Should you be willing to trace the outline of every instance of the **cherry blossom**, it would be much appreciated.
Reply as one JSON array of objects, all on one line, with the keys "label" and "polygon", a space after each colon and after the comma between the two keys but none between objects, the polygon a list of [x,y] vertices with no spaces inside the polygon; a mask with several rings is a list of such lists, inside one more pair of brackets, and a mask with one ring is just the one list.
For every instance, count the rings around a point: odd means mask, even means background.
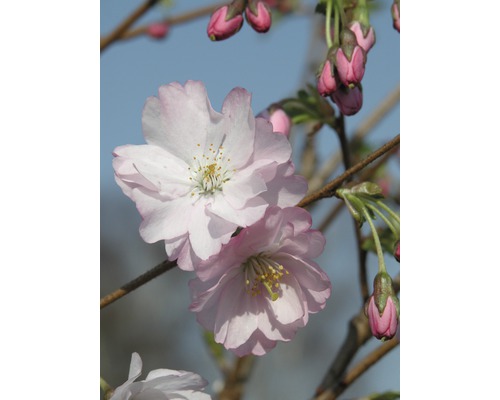
[{"label": "cherry blossom", "polygon": [[275,347],[278,341],[290,341],[298,329],[306,325],[310,314],[318,312],[324,308],[331,291],[330,279],[312,259],[322,254],[325,243],[323,235],[318,230],[312,230],[310,214],[304,209],[296,207],[285,208],[269,207],[262,219],[253,225],[244,229],[227,244],[223,246],[221,252],[200,264],[196,279],[189,281],[192,298],[191,310],[197,314],[197,320],[205,329],[214,332],[214,339],[239,356],[250,354],[262,355]]}]

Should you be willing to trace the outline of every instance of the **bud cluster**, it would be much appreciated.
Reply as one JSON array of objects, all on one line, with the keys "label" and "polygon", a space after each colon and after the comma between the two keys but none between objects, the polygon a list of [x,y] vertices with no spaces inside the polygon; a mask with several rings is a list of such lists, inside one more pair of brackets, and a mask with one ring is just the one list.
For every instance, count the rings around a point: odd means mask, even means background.
[{"label": "bud cluster", "polygon": [[[335,22],[334,41],[330,46],[331,37],[326,37],[329,48],[326,58],[319,71],[317,83],[317,89],[322,96],[330,96],[331,100],[338,106],[343,115],[354,115],[361,109],[363,101],[361,83],[364,74],[368,51],[375,45],[375,32],[369,21],[367,8],[364,1],[358,1],[351,20],[340,28],[340,21],[344,21],[338,15],[343,12],[341,3],[335,5]],[[329,20],[331,16],[327,11],[327,27],[329,27]],[[336,2],[336,0],[326,0],[330,2]]]},{"label": "bud cluster", "polygon": [[237,33],[243,25],[244,18],[242,14],[245,14],[245,18],[247,22],[256,32],[265,33],[270,29],[272,21],[272,16],[270,8],[266,1],[262,0],[233,0],[232,2],[217,9],[211,16],[207,29],[207,34],[212,41],[218,41],[226,39]]}]

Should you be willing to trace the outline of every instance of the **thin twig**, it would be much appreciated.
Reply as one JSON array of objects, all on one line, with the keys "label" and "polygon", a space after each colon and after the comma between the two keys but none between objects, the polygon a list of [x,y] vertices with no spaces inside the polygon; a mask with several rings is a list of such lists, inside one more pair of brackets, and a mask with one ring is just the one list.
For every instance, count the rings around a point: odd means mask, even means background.
[{"label": "thin twig", "polygon": [[359,377],[383,357],[400,344],[399,338],[393,338],[378,347],[363,359],[355,366],[351,370],[347,372],[344,378],[337,387],[333,390],[330,389],[324,392],[315,398],[315,400],[335,400]]},{"label": "thin twig", "polygon": [[[206,6],[174,16],[165,18],[159,21],[159,23],[163,23],[170,27],[176,25],[196,20],[198,18],[203,17],[212,13],[218,8],[222,6],[228,2]],[[131,39],[142,35],[147,34],[148,26],[151,24],[147,24],[130,30],[122,34],[119,38],[121,40]]]},{"label": "thin twig", "polygon": [[321,189],[307,196],[296,205],[299,207],[304,207],[320,199],[334,196],[336,190],[348,179],[353,175],[361,170],[369,164],[392,149],[400,143],[400,136],[399,134],[394,138],[385,144],[361,161],[327,184]]},{"label": "thin twig", "polygon": [[156,266],[150,270],[131,281],[123,286],[119,289],[107,295],[100,300],[100,307],[101,309],[107,306],[122,297],[141,286],[158,276],[167,271],[173,268],[177,265],[176,261],[170,261],[166,260]]},{"label": "thin twig", "polygon": [[[325,376],[316,391],[316,395],[315,400],[319,400],[321,395],[325,392],[329,391],[334,394],[337,386],[343,381],[344,374],[349,364],[361,346],[365,344],[372,336],[368,320],[364,312],[364,304],[360,310],[349,322],[347,334],[343,344],[334,359]],[[400,288],[400,278],[398,274],[393,280],[394,293],[398,293]]]}]

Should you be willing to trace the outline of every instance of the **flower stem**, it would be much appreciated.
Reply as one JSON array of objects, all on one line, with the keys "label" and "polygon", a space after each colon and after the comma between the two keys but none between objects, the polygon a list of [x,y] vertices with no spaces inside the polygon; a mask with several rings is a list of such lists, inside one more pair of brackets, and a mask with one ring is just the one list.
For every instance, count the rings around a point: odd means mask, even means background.
[{"label": "flower stem", "polygon": [[399,224],[400,224],[400,217],[393,211],[384,203],[382,201],[378,200],[377,202],[376,200],[377,205],[378,205],[383,209],[389,213],[392,218]]},{"label": "flower stem", "polygon": [[[331,21],[332,11],[333,1],[335,0],[329,0],[327,1],[326,10],[325,33],[325,38],[328,48],[330,49],[333,45],[331,37]],[[335,13],[335,23],[337,23],[338,16]],[[337,34],[335,33],[334,39],[337,40]]]},{"label": "flower stem", "polygon": [[370,215],[366,207],[363,207],[362,210],[364,215],[370,226],[374,240],[378,259],[379,269],[379,273],[385,272],[386,274],[386,269],[383,252],[378,233],[375,226],[374,225]]},{"label": "flower stem", "polygon": [[399,233],[396,229],[395,227],[389,219],[377,208],[371,204],[367,204],[365,205],[369,208],[379,216],[387,225],[395,237],[396,240],[400,239],[399,238]]},{"label": "flower stem", "polygon": [[[342,27],[346,27],[347,23],[345,13],[343,7],[342,0],[335,0],[335,4],[336,12],[335,14],[337,18],[340,16]],[[336,37],[339,43],[339,34],[338,25],[335,32],[335,39]]]}]

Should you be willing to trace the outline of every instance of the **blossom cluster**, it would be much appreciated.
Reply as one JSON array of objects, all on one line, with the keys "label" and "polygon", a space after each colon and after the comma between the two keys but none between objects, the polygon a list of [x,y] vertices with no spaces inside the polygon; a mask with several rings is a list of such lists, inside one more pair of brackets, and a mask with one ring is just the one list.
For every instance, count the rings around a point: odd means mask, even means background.
[{"label": "blossom cluster", "polygon": [[313,260],[322,253],[325,243],[322,233],[311,228],[311,217],[307,211],[295,206],[307,192],[307,183],[303,177],[296,175],[291,158],[291,146],[287,136],[290,126],[282,110],[273,110],[262,117],[254,117],[251,107],[251,94],[244,89],[235,87],[225,98],[220,113],[212,108],[203,82],[188,81],[184,86],[176,82],[159,87],[158,97],[147,98],[142,117],[143,133],[147,144],[119,146],[115,150],[113,163],[116,181],[126,195],[134,201],[142,218],[140,234],[147,243],[163,240],[169,260],[176,260],[180,269],[197,273],[190,283],[192,302],[190,310],[196,313],[198,322],[213,333],[216,341],[240,356],[248,354],[262,355],[274,347],[278,341],[290,341],[298,329],[306,325],[309,315],[323,309],[331,292],[330,279]]}]

